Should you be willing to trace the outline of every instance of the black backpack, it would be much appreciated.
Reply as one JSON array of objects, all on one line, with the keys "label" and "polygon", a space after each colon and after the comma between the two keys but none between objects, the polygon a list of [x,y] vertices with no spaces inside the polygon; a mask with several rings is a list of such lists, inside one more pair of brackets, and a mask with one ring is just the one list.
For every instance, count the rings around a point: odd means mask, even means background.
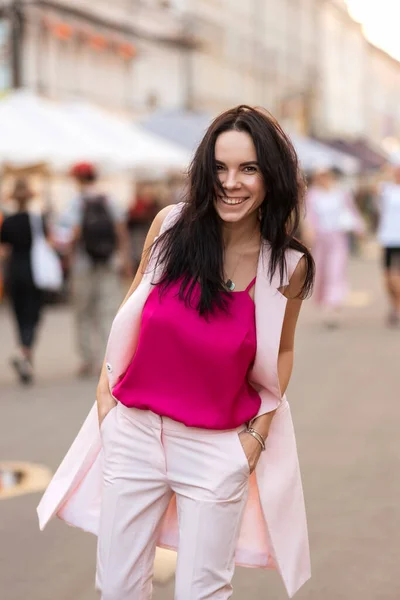
[{"label": "black backpack", "polygon": [[99,195],[95,197],[85,198],[83,200],[82,235],[82,243],[84,249],[94,263],[106,263],[110,259],[117,247],[117,238],[115,225],[111,213],[107,204],[107,197]]}]

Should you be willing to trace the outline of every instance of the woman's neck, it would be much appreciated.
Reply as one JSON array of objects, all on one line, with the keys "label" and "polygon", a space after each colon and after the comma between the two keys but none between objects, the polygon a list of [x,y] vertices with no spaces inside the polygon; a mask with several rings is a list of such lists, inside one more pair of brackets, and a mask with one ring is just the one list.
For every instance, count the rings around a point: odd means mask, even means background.
[{"label": "woman's neck", "polygon": [[245,245],[248,245],[251,240],[259,242],[260,234],[260,226],[258,217],[245,219],[237,223],[223,223],[223,237],[225,250],[235,248],[240,248]]}]

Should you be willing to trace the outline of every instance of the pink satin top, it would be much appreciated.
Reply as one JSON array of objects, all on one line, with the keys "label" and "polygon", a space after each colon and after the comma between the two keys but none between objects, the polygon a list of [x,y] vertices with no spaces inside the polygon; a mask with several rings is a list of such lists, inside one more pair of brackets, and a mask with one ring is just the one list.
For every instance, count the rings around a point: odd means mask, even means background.
[{"label": "pink satin top", "polygon": [[[232,292],[227,311],[218,308],[207,318],[200,316],[196,309],[187,306],[179,297],[180,282],[171,286],[161,295],[157,286],[153,288],[143,309],[141,327],[136,352],[126,372],[113,390],[114,397],[126,406],[151,411],[161,416],[166,416],[191,427],[219,430],[236,428],[253,418],[258,412],[261,402],[259,395],[248,381],[248,372],[255,358],[256,348],[255,305],[248,292],[255,283],[255,278],[245,291]],[[199,297],[200,289],[195,287],[195,299]]]}]

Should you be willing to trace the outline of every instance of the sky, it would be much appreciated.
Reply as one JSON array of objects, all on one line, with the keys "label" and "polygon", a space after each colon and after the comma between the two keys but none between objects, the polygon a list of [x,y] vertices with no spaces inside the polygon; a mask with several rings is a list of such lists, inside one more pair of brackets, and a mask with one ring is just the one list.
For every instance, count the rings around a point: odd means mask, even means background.
[{"label": "sky", "polygon": [[366,35],[371,42],[383,49],[399,60],[400,60],[400,0],[346,0],[350,12],[353,18],[363,24],[364,30]]}]

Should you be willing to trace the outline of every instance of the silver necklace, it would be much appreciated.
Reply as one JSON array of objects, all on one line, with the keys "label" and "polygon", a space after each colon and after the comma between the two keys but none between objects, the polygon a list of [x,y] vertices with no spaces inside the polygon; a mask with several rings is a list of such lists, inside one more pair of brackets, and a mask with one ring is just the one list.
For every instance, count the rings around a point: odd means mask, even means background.
[{"label": "silver necklace", "polygon": [[226,288],[230,291],[233,292],[236,286],[236,285],[233,280],[233,278],[234,276],[241,259],[243,254],[243,251],[239,256],[239,257],[234,270],[232,274],[232,278],[228,278],[225,283]]},{"label": "silver necklace", "polygon": [[[236,286],[236,285],[233,280],[234,277],[239,264],[245,251],[244,249],[240,254],[236,265],[234,270],[232,274],[232,278],[228,278],[225,282],[225,287],[231,292],[235,290]],[[250,237],[249,243],[253,239],[254,235],[251,239]]]}]

